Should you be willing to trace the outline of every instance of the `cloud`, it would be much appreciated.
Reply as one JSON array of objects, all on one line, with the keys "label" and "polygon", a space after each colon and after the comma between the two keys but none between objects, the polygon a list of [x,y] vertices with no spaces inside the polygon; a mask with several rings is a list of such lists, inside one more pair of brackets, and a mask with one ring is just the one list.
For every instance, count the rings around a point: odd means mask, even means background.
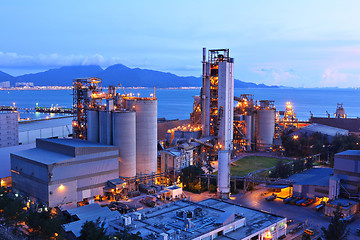
[{"label": "cloud", "polygon": [[283,85],[287,86],[292,85],[291,82],[292,81],[299,78],[300,77],[296,74],[294,69],[283,70],[283,69],[267,67],[259,67],[252,70],[256,73],[262,76],[266,79],[268,84],[275,85]]},{"label": "cloud", "polygon": [[321,77],[322,77],[322,79],[319,83],[321,87],[340,87],[344,88],[349,87],[359,87],[360,85],[359,83],[360,79],[360,74],[348,73],[341,72],[336,69],[326,69],[323,73]]},{"label": "cloud", "polygon": [[80,55],[60,55],[56,53],[52,54],[40,54],[35,56],[16,54],[18,53],[9,53],[0,51],[0,67],[9,68],[28,68],[35,67],[33,68],[50,67],[72,66],[77,65],[94,65],[107,66],[122,62],[121,58],[106,58],[100,54],[96,54],[88,56]]}]

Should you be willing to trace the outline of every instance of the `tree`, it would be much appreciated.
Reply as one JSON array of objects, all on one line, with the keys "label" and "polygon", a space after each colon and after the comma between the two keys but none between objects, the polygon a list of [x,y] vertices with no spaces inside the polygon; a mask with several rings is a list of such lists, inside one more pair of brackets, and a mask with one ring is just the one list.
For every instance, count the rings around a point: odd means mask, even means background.
[{"label": "tree", "polygon": [[201,167],[193,165],[190,166],[182,169],[182,171],[181,180],[184,185],[184,188],[190,191],[196,192],[200,192],[202,188],[200,178],[202,173],[203,174],[204,173]]},{"label": "tree", "polygon": [[95,222],[93,221],[86,221],[82,226],[80,233],[81,234],[79,238],[82,240],[108,240],[111,238],[106,234],[106,230],[104,227],[105,223],[104,222],[102,223],[100,222],[100,218],[98,218]]},{"label": "tree", "polygon": [[287,178],[291,173],[291,169],[289,165],[290,164],[284,164],[284,163],[281,158],[280,160],[278,160],[274,170],[272,172],[270,176],[270,177],[277,178]]},{"label": "tree", "polygon": [[26,223],[29,228],[32,229],[30,236],[31,237],[35,239],[49,239],[55,235],[55,233],[59,234],[59,230],[61,225],[65,222],[62,216],[55,214],[51,214],[51,213],[47,211],[40,212],[42,213],[34,212],[30,213],[26,218]]},{"label": "tree", "polygon": [[343,240],[347,239],[347,235],[349,234],[349,229],[346,222],[341,220],[341,216],[342,214],[340,209],[340,205],[338,205],[336,209],[333,213],[334,213],[334,215],[331,219],[331,221],[327,229],[323,227],[321,228],[323,232],[323,237],[327,240]]}]

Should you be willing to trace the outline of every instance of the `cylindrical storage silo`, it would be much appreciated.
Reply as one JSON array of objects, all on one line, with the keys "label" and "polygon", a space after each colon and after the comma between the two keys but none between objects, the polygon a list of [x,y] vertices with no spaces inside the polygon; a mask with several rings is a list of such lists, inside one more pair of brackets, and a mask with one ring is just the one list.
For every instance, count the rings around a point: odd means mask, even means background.
[{"label": "cylindrical storage silo", "polygon": [[245,133],[247,140],[247,144],[246,149],[247,151],[251,151],[251,145],[252,137],[251,139],[252,131],[252,119],[251,115],[246,115],[244,116],[245,124]]},{"label": "cylindrical storage silo", "polygon": [[135,100],[128,100],[129,102],[128,106],[135,106],[136,114],[136,174],[139,175],[157,173],[157,99],[137,99]]},{"label": "cylindrical storage silo", "polygon": [[135,112],[129,111],[113,111],[113,144],[119,148],[119,176],[124,177],[134,177],[136,174],[136,119]]},{"label": "cylindrical storage silo", "polygon": [[95,142],[99,142],[99,111],[98,111],[94,109],[92,110],[88,110],[87,115],[87,140],[90,141]]},{"label": "cylindrical storage silo", "polygon": [[257,149],[261,151],[263,151],[270,147],[272,147],[273,143],[274,134],[275,128],[275,111],[276,110],[273,109],[269,110],[259,110],[258,113],[258,120],[257,141]]},{"label": "cylindrical storage silo", "polygon": [[99,142],[102,144],[112,145],[112,112],[108,111],[99,111]]}]

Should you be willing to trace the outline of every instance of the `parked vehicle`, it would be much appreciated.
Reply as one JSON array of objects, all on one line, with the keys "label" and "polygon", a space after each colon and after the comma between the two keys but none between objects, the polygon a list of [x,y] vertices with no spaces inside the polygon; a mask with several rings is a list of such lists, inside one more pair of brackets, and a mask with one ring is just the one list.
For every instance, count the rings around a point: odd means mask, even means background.
[{"label": "parked vehicle", "polygon": [[309,235],[311,236],[314,235],[314,231],[313,231],[310,229],[306,229],[305,228],[304,233]]},{"label": "parked vehicle", "polygon": [[265,198],[267,201],[272,201],[276,199],[277,197],[277,195],[273,194]]},{"label": "parked vehicle", "polygon": [[313,199],[309,199],[307,200],[301,204],[301,206],[305,206],[305,207],[313,203],[315,201]]},{"label": "parked vehicle", "polygon": [[293,197],[287,197],[289,198],[285,198],[283,201],[283,203],[287,204],[291,202],[290,201],[294,199]]},{"label": "parked vehicle", "polygon": [[360,227],[355,229],[357,230],[356,231],[359,236],[360,234]]},{"label": "parked vehicle", "polygon": [[295,205],[298,200],[299,202],[299,198],[295,198],[297,197],[293,198],[294,199],[290,200],[290,204],[293,205]]},{"label": "parked vehicle", "polygon": [[296,204],[296,205],[301,206],[302,203],[306,201],[305,199],[301,199],[297,201]]},{"label": "parked vehicle", "polygon": [[318,205],[315,207],[315,210],[318,211],[322,210],[325,205],[326,204],[322,203]]}]

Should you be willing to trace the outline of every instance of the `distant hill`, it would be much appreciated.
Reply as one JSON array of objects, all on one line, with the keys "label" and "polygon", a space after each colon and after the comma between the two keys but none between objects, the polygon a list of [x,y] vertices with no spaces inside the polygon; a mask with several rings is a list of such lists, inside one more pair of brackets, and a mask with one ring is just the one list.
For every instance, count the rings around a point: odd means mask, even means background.
[{"label": "distant hill", "polygon": [[8,74],[4,72],[0,71],[0,82],[10,81],[10,84],[13,85],[14,85],[15,79],[15,77],[10,75],[11,74]]},{"label": "distant hill", "polygon": [[[120,82],[123,87],[155,87],[159,88],[180,87],[201,87],[202,83],[202,79],[199,77],[187,76],[189,77],[182,77],[171,73],[167,73],[153,70],[134,68],[133,69],[120,64],[117,64],[110,66],[104,70],[99,66],[94,65],[88,66],[70,66],[47,70],[48,71],[31,74],[27,74],[16,77],[14,81],[19,82],[32,82],[37,86],[71,86],[73,79],[83,77],[100,77],[103,81],[103,86],[115,85],[116,87]],[[235,80],[235,88],[261,88],[278,87],[276,86],[269,86],[262,84],[249,83],[238,80]]]},{"label": "distant hill", "polygon": [[104,70],[100,67],[95,65],[91,65],[87,66],[68,66],[55,69],[51,69],[46,71],[32,74],[27,74],[20,76],[16,77],[16,82],[33,82],[37,86],[71,86],[73,79],[83,77],[98,77],[98,74]]}]

